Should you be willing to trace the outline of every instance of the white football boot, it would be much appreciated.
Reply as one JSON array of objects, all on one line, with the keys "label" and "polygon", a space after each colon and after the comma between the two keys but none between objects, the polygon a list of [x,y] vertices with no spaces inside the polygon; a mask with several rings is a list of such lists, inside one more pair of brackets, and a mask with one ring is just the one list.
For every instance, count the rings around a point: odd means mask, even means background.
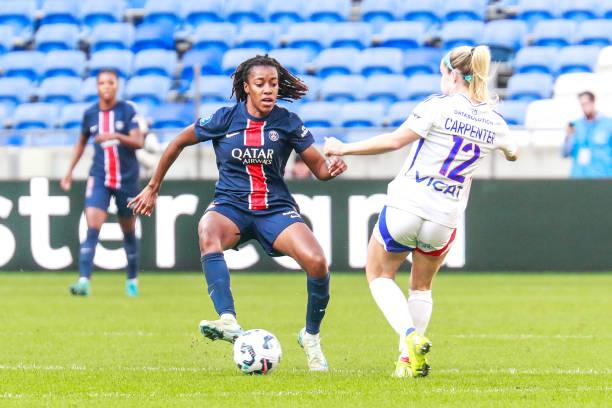
[{"label": "white football boot", "polygon": [[234,344],[235,339],[244,332],[233,315],[229,314],[223,314],[220,319],[211,321],[206,320],[202,320],[199,325],[200,331],[203,336],[212,340],[223,340]]},{"label": "white football boot", "polygon": [[317,371],[324,372],[328,371],[328,363],[321,349],[320,338],[319,334],[313,335],[306,332],[305,327],[299,332],[297,340],[299,344],[303,349],[306,355],[308,366],[310,371]]}]

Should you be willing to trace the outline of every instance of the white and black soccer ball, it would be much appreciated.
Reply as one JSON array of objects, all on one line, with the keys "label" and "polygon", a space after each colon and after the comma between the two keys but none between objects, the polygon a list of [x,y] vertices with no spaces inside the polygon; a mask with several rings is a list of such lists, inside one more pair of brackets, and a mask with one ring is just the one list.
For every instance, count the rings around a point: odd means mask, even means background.
[{"label": "white and black soccer ball", "polygon": [[282,354],[281,346],[277,338],[271,333],[262,329],[253,329],[245,332],[235,340],[233,350],[234,360],[240,371],[246,374],[268,374],[277,368],[280,362]]}]

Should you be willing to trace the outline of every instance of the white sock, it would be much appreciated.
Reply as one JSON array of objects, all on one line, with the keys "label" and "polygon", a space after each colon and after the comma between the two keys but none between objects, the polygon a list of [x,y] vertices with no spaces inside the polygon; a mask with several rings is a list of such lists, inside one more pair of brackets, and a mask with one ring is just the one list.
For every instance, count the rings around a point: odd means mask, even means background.
[{"label": "white sock", "polygon": [[235,323],[237,323],[236,317],[233,314],[229,313],[224,313],[220,315],[220,319],[225,320],[230,320]]},{"label": "white sock", "polygon": [[418,290],[410,290],[409,292],[408,305],[411,316],[417,331],[424,335],[427,329],[431,317],[433,305],[432,292],[431,290],[422,291]]},{"label": "white sock", "polygon": [[138,283],[138,279],[136,278],[131,278],[133,279],[128,279],[128,281],[137,285]]},{"label": "white sock", "polygon": [[89,281],[89,278],[85,277],[79,277],[79,278],[78,282],[81,283],[85,283]]},{"label": "white sock", "polygon": [[405,295],[393,279],[386,278],[375,278],[369,285],[373,298],[389,323],[400,337],[405,336],[406,331],[414,326]]}]

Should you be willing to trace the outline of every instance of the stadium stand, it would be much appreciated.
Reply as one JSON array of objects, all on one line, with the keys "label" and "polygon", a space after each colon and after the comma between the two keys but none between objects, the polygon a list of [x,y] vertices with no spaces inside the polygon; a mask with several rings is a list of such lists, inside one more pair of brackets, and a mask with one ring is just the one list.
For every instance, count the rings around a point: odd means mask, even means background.
[{"label": "stadium stand", "polygon": [[512,76],[508,82],[507,94],[510,100],[535,100],[548,98],[552,95],[553,85],[553,78],[551,75],[540,73],[526,73]]},{"label": "stadium stand", "polygon": [[403,55],[400,50],[393,48],[380,48],[368,48],[361,52],[357,61],[357,65],[362,75],[369,76],[375,74],[387,74],[402,73]]},{"label": "stadium stand", "polygon": [[82,23],[91,29],[101,24],[118,23],[122,21],[126,6],[125,2],[122,0],[107,0],[103,1],[97,0],[86,0],[81,7],[81,15]]},{"label": "stadium stand", "polygon": [[182,2],[183,17],[186,24],[192,27],[197,27],[203,23],[222,22],[225,16],[223,12],[223,0],[186,0]]},{"label": "stadium stand", "polygon": [[294,23],[304,22],[304,2],[281,0],[272,0],[268,2],[267,10],[269,22],[278,23],[287,26]]},{"label": "stadium stand", "polygon": [[110,49],[131,49],[134,43],[135,31],[133,25],[126,23],[99,23],[93,28],[90,40],[90,48],[92,52]]},{"label": "stadium stand", "polygon": [[403,75],[389,75],[379,74],[368,77],[365,87],[365,98],[370,101],[375,102],[381,102],[389,104],[406,99],[407,95],[407,78]]},{"label": "stadium stand", "polygon": [[133,59],[134,59],[132,51],[126,50],[115,50],[109,49],[107,50],[99,51],[92,54],[89,64],[89,69],[90,75],[95,76],[101,69],[108,68],[115,70],[119,75],[120,77],[127,78],[132,74]]},{"label": "stadium stand", "polygon": [[145,104],[155,106],[160,104],[165,101],[168,93],[171,87],[171,80],[165,76],[153,75],[148,75],[144,76],[140,76],[132,77],[127,83],[126,93],[128,98],[139,104]]},{"label": "stadium stand", "polygon": [[348,75],[356,72],[355,62],[359,57],[359,51],[353,48],[330,48],[322,51],[317,58],[315,64],[318,76],[324,78],[334,75]]},{"label": "stadium stand", "polygon": [[81,98],[81,91],[82,81],[80,78],[56,76],[44,79],[39,88],[39,101],[61,105],[69,103],[79,102]]},{"label": "stadium stand", "polygon": [[236,40],[236,47],[243,48],[250,48],[263,49],[267,51],[280,47],[280,40],[282,29],[281,25],[273,23],[263,23],[257,24],[249,23],[242,26]]},{"label": "stadium stand", "polygon": [[173,78],[177,67],[177,56],[175,52],[170,50],[154,49],[144,50],[135,55],[133,69],[134,67],[134,75],[158,75]]},{"label": "stadium stand", "polygon": [[193,35],[193,49],[215,49],[224,52],[233,47],[237,33],[237,28],[234,24],[226,23],[212,23],[208,24],[204,24],[197,27]]},{"label": "stadium stand", "polygon": [[402,102],[397,102],[391,105],[388,110],[386,120],[388,125],[394,127],[399,127],[408,117],[419,102],[417,101],[400,101]]},{"label": "stadium stand", "polygon": [[49,129],[55,127],[55,121],[59,115],[59,109],[58,105],[50,103],[25,103],[19,105],[14,112],[13,117],[14,122],[13,127],[16,129]]},{"label": "stadium stand", "polygon": [[84,75],[86,63],[86,54],[79,50],[60,50],[56,51],[52,51],[46,54],[43,61],[42,72],[42,78],[46,78],[60,76],[76,77],[80,78]]},{"label": "stadium stand", "polygon": [[407,97],[410,100],[420,100],[428,97],[429,96],[440,92],[440,75],[436,74],[416,74],[407,79],[406,86],[408,90]]},{"label": "stadium stand", "polygon": [[22,77],[5,77],[0,79],[0,105],[6,106],[12,110],[19,104],[22,103],[29,102],[31,98],[35,93],[36,89],[28,78]]},{"label": "stadium stand", "polygon": [[74,103],[64,105],[61,111],[58,124],[60,128],[65,129],[71,129],[80,130],[82,121],[83,115],[85,111],[91,104],[85,103]]},{"label": "stadium stand", "polygon": [[55,50],[65,50],[74,49],[77,47],[79,36],[79,29],[78,25],[63,23],[42,25],[37,31],[35,35],[36,48],[42,52],[47,52]]},{"label": "stadium stand", "polygon": [[395,47],[403,50],[413,48],[418,48],[424,45],[425,36],[427,28],[422,22],[401,22],[391,22],[384,25],[380,34],[379,33],[380,45],[384,47]]},{"label": "stadium stand", "polygon": [[360,75],[341,75],[337,76],[331,76],[323,80],[321,88],[321,96],[324,101],[333,102],[348,102],[360,100],[364,98],[365,84],[366,82],[364,77]]},{"label": "stadium stand", "polygon": [[47,0],[43,3],[42,12],[43,16],[40,22],[41,25],[52,24],[70,24],[78,27],[80,25],[79,6],[79,2],[76,0]]},{"label": "stadium stand", "polygon": [[44,56],[41,52],[35,51],[13,51],[1,57],[3,75],[6,77],[21,77],[26,78],[31,81],[37,81],[40,75],[41,69],[43,65]]},{"label": "stadium stand", "polygon": [[229,22],[239,25],[250,23],[260,23],[265,21],[265,1],[261,0],[227,0],[225,4],[226,8],[226,17]]},{"label": "stadium stand", "polygon": [[26,39],[31,39],[33,32],[33,28],[35,20],[36,10],[36,2],[33,0],[21,0],[19,1],[3,1],[0,10],[0,25],[9,26],[12,28],[13,36]]}]

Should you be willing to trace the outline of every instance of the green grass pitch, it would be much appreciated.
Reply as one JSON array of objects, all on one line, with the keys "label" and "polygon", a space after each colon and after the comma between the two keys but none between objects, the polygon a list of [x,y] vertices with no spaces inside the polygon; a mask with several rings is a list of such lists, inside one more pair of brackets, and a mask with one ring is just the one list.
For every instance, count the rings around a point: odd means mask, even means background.
[{"label": "green grass pitch", "polygon": [[[305,277],[299,273],[275,274],[236,273],[231,277],[240,321],[244,328],[266,328],[277,335],[283,347],[283,360],[276,373],[262,377],[241,375],[234,367],[229,343],[204,341],[198,333],[198,320],[215,317],[201,274],[142,274],[140,298],[129,299],[124,296],[122,274],[95,274],[90,298],[73,298],[66,291],[75,274],[0,273],[0,406],[118,406],[285,407],[289,406],[356,407],[410,406],[521,407],[612,406],[612,274],[462,274],[444,271],[434,283],[434,313],[428,334],[434,345],[429,358],[433,368],[430,377],[416,380],[391,378],[397,347],[396,337],[373,302],[362,274],[336,274],[332,278],[332,298],[322,332],[323,345],[332,370],[328,373],[308,373],[305,359],[295,339],[305,316]],[[400,282],[405,286],[408,280],[404,274]]]}]

